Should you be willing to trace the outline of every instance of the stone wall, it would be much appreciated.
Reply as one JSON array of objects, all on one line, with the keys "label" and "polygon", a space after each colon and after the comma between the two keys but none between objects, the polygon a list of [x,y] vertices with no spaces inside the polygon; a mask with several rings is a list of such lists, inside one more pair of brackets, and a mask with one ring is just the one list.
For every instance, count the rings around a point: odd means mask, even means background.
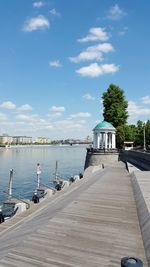
[{"label": "stone wall", "polygon": [[116,153],[107,152],[99,153],[87,151],[85,162],[85,164],[84,169],[88,168],[90,166],[101,166],[102,168],[106,166],[111,165],[118,161],[118,155],[117,151]]}]

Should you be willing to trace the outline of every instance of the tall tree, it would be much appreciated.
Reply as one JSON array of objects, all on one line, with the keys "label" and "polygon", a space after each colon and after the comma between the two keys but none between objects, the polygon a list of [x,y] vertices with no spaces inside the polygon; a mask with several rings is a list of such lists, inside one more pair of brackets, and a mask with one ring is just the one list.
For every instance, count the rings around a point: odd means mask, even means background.
[{"label": "tall tree", "polygon": [[117,86],[113,84],[110,84],[110,85],[106,92],[104,92],[102,97],[103,101],[104,111],[103,113],[104,119],[105,120],[113,124],[114,127],[122,126],[123,125],[127,122],[128,114],[127,108],[128,106],[128,102],[125,100],[124,91]]},{"label": "tall tree", "polygon": [[147,148],[149,148],[150,150],[150,120],[148,120],[146,124],[145,132],[146,136],[146,142]]},{"label": "tall tree", "polygon": [[144,140],[144,122],[140,120],[137,121],[137,127],[136,125],[137,131],[137,132],[135,140],[135,146],[143,146]]},{"label": "tall tree", "polygon": [[134,143],[137,134],[137,130],[135,125],[129,125],[125,124],[125,125],[118,126],[117,129],[116,135],[117,139],[116,138],[117,147],[119,148],[123,147],[124,143],[124,141],[133,141]]},{"label": "tall tree", "polygon": [[125,139],[124,127],[122,125],[117,127],[116,138],[116,142],[117,148],[122,148],[124,143]]},{"label": "tall tree", "polygon": [[125,140],[126,141],[133,141],[134,143],[137,134],[137,130],[135,125],[129,125],[125,124],[123,128],[124,128]]}]

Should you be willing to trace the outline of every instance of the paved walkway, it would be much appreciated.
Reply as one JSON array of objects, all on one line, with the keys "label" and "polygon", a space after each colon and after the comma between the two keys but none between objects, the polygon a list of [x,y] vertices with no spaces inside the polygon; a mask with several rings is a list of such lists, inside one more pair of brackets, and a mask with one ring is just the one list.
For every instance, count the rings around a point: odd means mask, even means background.
[{"label": "paved walkway", "polygon": [[138,220],[137,213],[130,177],[123,164],[120,161],[116,166],[101,170],[97,170],[93,173],[87,172],[86,176],[78,182],[72,185],[67,189],[58,193],[42,203],[35,207],[22,216],[22,222],[17,221],[17,217],[13,228],[10,221],[3,229],[5,224],[0,226],[1,230],[0,237],[0,266],[15,267],[45,266],[74,267],[116,267],[120,266],[120,258],[127,256],[133,256],[142,259],[145,267],[147,266],[141,233]]}]

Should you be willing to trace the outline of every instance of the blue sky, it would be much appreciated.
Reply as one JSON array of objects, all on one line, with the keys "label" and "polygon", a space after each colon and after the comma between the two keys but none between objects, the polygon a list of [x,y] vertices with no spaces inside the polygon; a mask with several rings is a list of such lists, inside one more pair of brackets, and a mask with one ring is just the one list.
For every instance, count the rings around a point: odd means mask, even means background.
[{"label": "blue sky", "polygon": [[0,19],[0,134],[7,133],[11,135],[44,136],[54,139],[67,138],[83,138],[88,135],[92,136],[92,129],[99,121],[103,120],[101,97],[112,82],[122,88],[129,103],[129,123],[136,123],[139,119],[145,121],[150,119],[150,55],[149,51],[150,43],[149,27],[150,23],[149,13],[150,5],[149,1],[128,0],[124,1],[102,0],[56,0],[30,1],[24,0],[0,0],[0,7],[1,14]]}]

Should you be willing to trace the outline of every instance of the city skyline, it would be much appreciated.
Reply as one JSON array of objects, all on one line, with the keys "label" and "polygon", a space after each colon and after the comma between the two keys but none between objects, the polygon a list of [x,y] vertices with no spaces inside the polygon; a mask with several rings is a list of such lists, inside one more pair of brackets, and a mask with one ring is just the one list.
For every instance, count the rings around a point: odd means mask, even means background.
[{"label": "city skyline", "polygon": [[0,1],[1,16],[0,21],[1,28],[0,57],[0,134],[6,133],[10,135],[43,136],[53,139],[82,138],[88,135],[92,136],[92,130],[97,123],[103,120],[102,111],[103,107],[101,97],[112,82],[125,91],[125,96],[128,102],[129,123],[135,123],[139,120],[145,121],[150,118],[150,92],[149,88],[150,78],[149,74],[150,64],[150,56],[148,52],[150,45],[150,38],[148,34],[150,2],[146,1],[113,1],[86,0],[80,1],[66,0],[60,1],[56,0],[32,1],[19,0],[9,1]]},{"label": "city skyline", "polygon": [[10,146],[13,145],[18,145],[43,144],[71,144],[69,145],[76,144],[91,144],[92,142],[92,138],[89,136],[88,136],[85,138],[79,139],[75,138],[71,138],[58,140],[59,139],[51,140],[50,138],[46,137],[38,137],[34,138],[30,136],[10,136],[6,134],[2,135],[0,135],[0,147]]}]

